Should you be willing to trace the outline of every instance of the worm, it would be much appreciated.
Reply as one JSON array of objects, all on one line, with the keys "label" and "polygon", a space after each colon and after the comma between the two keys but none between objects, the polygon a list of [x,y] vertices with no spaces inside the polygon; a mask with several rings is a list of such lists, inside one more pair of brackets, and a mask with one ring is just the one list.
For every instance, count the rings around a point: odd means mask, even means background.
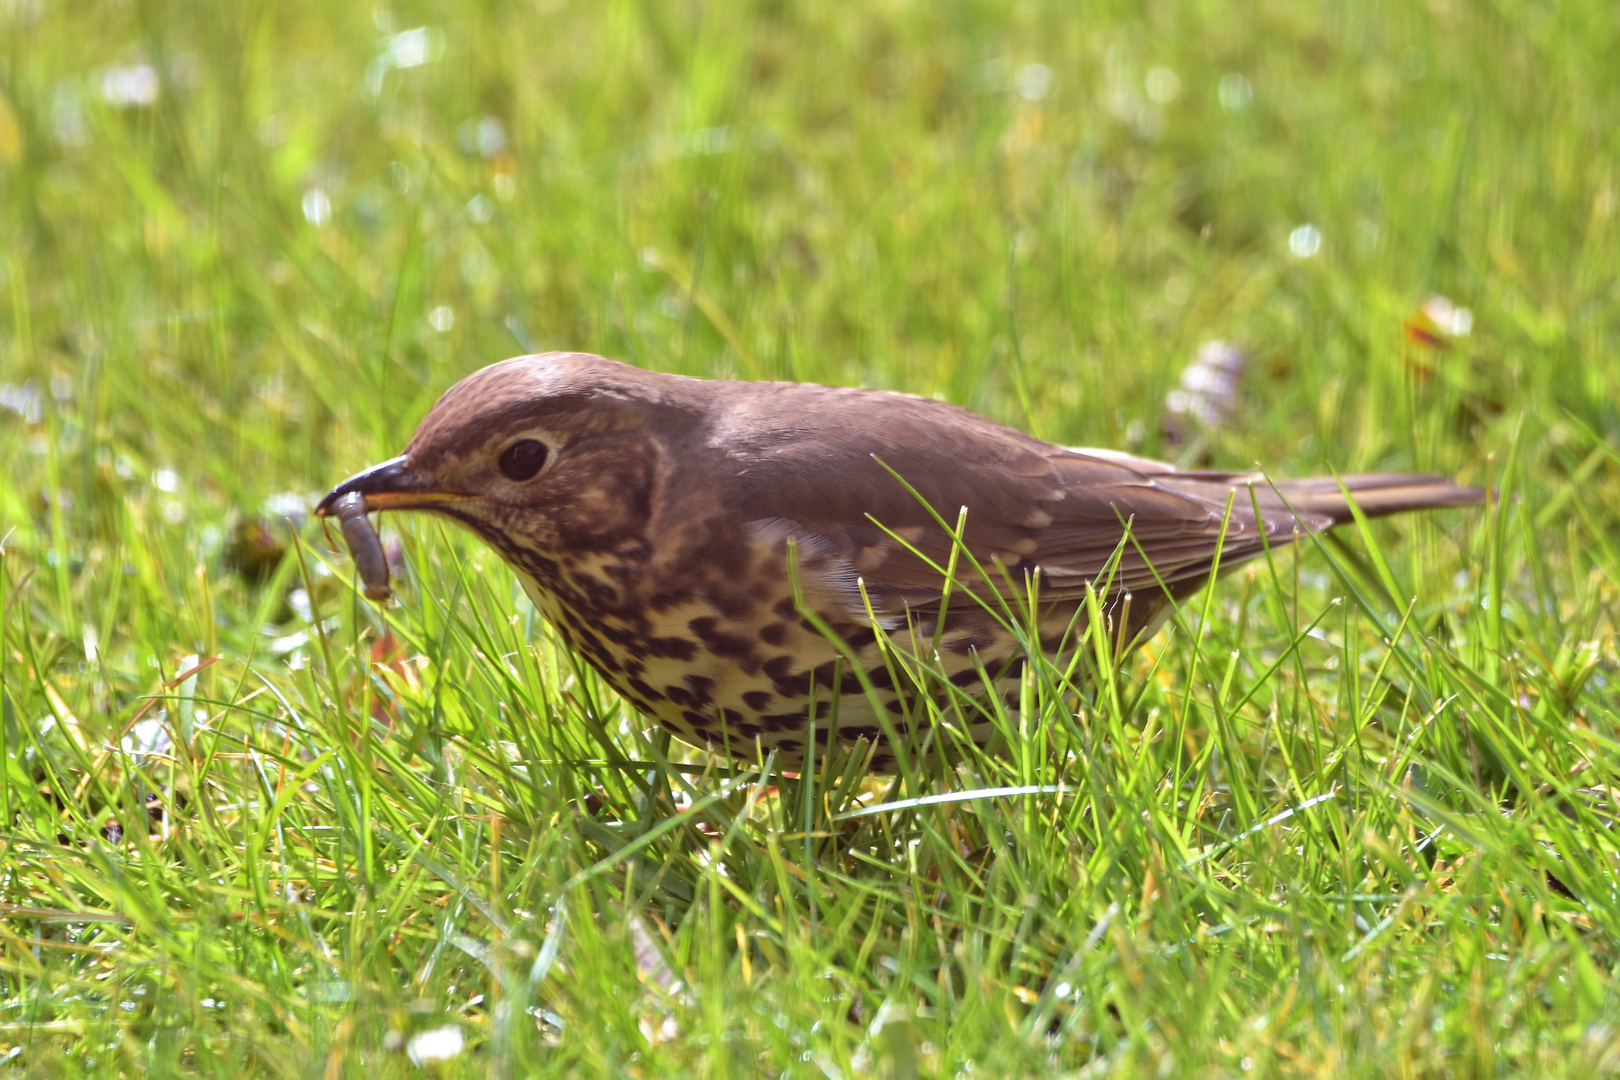
[{"label": "worm", "polygon": [[388,600],[392,596],[387,560],[379,538],[367,516],[367,507],[364,495],[358,492],[353,492],[336,500],[330,512],[339,519],[344,537],[364,587],[364,592],[368,599],[380,602]]}]

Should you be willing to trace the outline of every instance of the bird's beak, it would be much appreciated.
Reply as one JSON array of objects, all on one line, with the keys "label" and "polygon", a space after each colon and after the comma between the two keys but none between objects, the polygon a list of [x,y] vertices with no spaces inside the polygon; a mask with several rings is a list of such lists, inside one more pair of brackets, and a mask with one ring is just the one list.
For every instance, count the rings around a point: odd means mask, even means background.
[{"label": "bird's beak", "polygon": [[358,472],[338,485],[322,499],[315,509],[316,516],[329,515],[337,500],[354,492],[365,496],[367,510],[414,509],[438,508],[448,503],[467,499],[473,496],[442,490],[425,483],[411,469],[403,455]]}]

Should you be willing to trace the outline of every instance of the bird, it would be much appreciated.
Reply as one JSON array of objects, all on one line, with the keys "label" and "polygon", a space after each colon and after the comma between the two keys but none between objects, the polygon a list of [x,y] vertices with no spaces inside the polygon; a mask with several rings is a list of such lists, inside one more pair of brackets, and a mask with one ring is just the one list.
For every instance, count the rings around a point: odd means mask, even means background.
[{"label": "bird", "polygon": [[[1072,657],[1099,611],[1120,648],[1144,642],[1173,606],[1222,573],[1296,538],[1354,520],[1349,493],[1364,516],[1480,503],[1485,492],[1436,475],[1373,474],[1270,481],[1262,472],[1191,471],[1113,450],[1060,447],[951,403],[902,393],[801,383],[705,379],[660,373],[580,352],[551,352],[499,361],[462,378],[431,407],[402,454],[340,482],[316,507],[322,517],[358,493],[371,511],[427,511],[467,526],[510,565],[528,596],[565,643],[635,709],[686,743],[746,762],[772,754],[784,770],[837,750],[864,755],[870,772],[894,771],[897,737],[916,746],[926,719],[918,695],[952,691],[896,676],[893,648],[929,656],[944,679],[974,700],[1015,688],[1033,651]],[[982,746],[995,742],[988,709],[966,714],[968,736]]]}]

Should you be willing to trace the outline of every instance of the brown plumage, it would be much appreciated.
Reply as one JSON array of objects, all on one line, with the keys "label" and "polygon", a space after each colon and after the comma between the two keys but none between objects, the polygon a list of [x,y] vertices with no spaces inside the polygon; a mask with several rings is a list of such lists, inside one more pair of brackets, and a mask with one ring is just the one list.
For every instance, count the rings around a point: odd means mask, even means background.
[{"label": "brown plumage", "polygon": [[[586,354],[556,353],[512,359],[480,370],[451,388],[425,418],[403,456],[347,479],[322,502],[320,513],[357,491],[373,510],[413,508],[438,512],[467,524],[503,556],[564,639],[631,703],[687,741],[750,757],[773,748],[788,767],[802,758],[812,694],[823,741],[833,692],[840,691],[837,738],[882,741],[881,726],[858,680],[793,598],[787,562],[793,551],[804,605],[841,636],[879,692],[880,706],[903,732],[911,710],[883,664],[869,610],[903,644],[932,641],[953,683],[980,688],[979,668],[1009,680],[1024,663],[1016,638],[992,615],[998,596],[1024,596],[1037,580],[1042,649],[1062,653],[1075,648],[1075,614],[1117,554],[1106,597],[1116,632],[1135,642],[1168,606],[1207,582],[1225,525],[1222,571],[1262,554],[1267,545],[1350,521],[1352,511],[1333,477],[1269,483],[1257,473],[1189,472],[1116,452],[1059,448],[955,406],[911,395],[801,384],[710,381],[652,373]],[[1341,478],[1367,516],[1480,502],[1484,494],[1437,476],[1367,475]],[[967,507],[963,546],[985,572],[958,561],[957,592],[941,631],[936,623],[953,543],[934,515],[953,525]],[[877,747],[874,768],[891,764],[887,747]]]}]

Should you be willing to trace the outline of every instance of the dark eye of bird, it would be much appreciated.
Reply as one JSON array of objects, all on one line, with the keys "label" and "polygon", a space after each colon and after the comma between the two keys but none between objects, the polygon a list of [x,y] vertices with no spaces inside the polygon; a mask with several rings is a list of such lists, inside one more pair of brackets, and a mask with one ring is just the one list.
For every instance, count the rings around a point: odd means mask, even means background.
[{"label": "dark eye of bird", "polygon": [[534,477],[545,464],[548,452],[546,446],[537,440],[525,439],[515,443],[502,454],[498,463],[500,471],[509,479],[515,481],[525,481]]}]

